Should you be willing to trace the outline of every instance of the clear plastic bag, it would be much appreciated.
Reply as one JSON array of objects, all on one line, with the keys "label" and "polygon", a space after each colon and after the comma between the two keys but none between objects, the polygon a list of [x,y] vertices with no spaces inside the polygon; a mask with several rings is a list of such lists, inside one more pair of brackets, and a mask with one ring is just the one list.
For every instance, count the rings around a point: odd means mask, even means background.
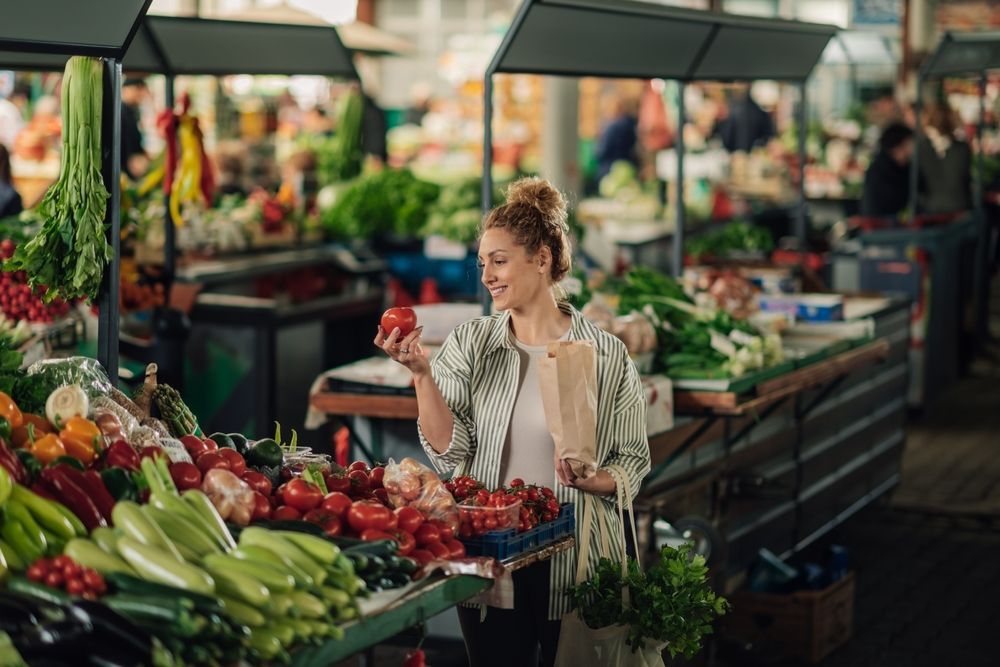
[{"label": "clear plastic bag", "polygon": [[100,396],[106,396],[112,392],[113,387],[103,369],[97,360],[85,357],[70,357],[61,359],[47,359],[38,361],[28,367],[25,377],[19,380],[15,390],[19,405],[24,412],[43,413],[47,397],[56,389],[65,385],[79,385],[91,399]]},{"label": "clear plastic bag", "polygon": [[407,457],[397,463],[391,459],[386,467],[383,481],[390,503],[395,507],[411,506],[419,510],[428,518],[443,521],[457,532],[459,525],[459,512],[456,501],[435,472],[415,459]]}]

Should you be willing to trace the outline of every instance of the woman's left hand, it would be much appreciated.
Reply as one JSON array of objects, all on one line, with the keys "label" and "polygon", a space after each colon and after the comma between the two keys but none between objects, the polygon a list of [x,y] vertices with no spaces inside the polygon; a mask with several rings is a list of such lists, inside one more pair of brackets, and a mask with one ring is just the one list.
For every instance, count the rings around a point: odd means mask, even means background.
[{"label": "woman's left hand", "polygon": [[564,459],[557,459],[556,464],[556,473],[559,480],[563,485],[581,490],[590,493],[602,495],[609,495],[614,493],[616,489],[616,483],[614,479],[607,471],[599,470],[593,475],[585,479],[575,475],[569,463]]}]

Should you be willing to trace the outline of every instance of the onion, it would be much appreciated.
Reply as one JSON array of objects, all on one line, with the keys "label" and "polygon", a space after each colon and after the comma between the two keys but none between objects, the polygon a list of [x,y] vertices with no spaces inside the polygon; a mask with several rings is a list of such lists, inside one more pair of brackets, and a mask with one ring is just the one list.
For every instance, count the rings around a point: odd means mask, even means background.
[{"label": "onion", "polygon": [[76,416],[87,417],[89,410],[89,400],[86,394],[79,385],[73,384],[60,387],[52,392],[46,400],[45,411],[47,419],[59,429],[66,420]]}]

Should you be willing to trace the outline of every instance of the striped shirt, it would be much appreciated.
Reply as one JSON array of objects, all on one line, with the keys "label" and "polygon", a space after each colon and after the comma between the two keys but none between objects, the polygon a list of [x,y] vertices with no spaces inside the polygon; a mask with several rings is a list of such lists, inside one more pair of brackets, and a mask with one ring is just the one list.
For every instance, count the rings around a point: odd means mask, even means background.
[{"label": "striped shirt", "polygon": [[[510,338],[510,313],[506,312],[465,322],[449,335],[432,363],[432,374],[454,418],[452,438],[447,450],[440,455],[429,444],[418,426],[420,442],[438,472],[472,476],[490,488],[498,487],[503,452],[519,384],[519,356]],[[599,466],[618,480],[627,475],[634,495],[651,467],[646,428],[646,401],[638,374],[623,343],[612,335],[597,328],[566,303],[559,307],[572,317],[569,340],[593,340],[597,353],[598,412],[597,417],[597,458]],[[549,618],[555,621],[570,609],[570,600],[565,594],[566,587],[575,583],[577,555],[575,548],[553,557],[551,572]],[[596,499],[592,535],[597,535],[597,513],[603,514],[612,535],[622,535],[614,497],[591,496]],[[563,486],[553,477],[552,486],[560,503],[572,502],[577,505],[577,543],[582,530],[580,504],[584,492]],[[588,574],[594,570],[601,555],[595,547],[591,552]]]}]

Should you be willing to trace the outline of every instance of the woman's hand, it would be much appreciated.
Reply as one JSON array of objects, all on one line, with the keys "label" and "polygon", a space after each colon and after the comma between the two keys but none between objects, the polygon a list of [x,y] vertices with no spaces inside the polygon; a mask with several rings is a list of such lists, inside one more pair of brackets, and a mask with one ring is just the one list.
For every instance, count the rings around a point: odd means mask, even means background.
[{"label": "woman's hand", "polygon": [[427,356],[419,343],[423,327],[417,328],[400,341],[400,328],[394,328],[387,338],[379,325],[374,342],[375,346],[381,349],[392,359],[409,369],[415,377],[430,373],[430,366]]},{"label": "woman's hand", "polygon": [[601,495],[609,495],[616,492],[616,483],[613,477],[606,470],[599,470],[593,475],[585,479],[575,475],[568,461],[564,459],[556,459],[556,473],[559,480],[563,485],[581,490],[590,493]]}]

